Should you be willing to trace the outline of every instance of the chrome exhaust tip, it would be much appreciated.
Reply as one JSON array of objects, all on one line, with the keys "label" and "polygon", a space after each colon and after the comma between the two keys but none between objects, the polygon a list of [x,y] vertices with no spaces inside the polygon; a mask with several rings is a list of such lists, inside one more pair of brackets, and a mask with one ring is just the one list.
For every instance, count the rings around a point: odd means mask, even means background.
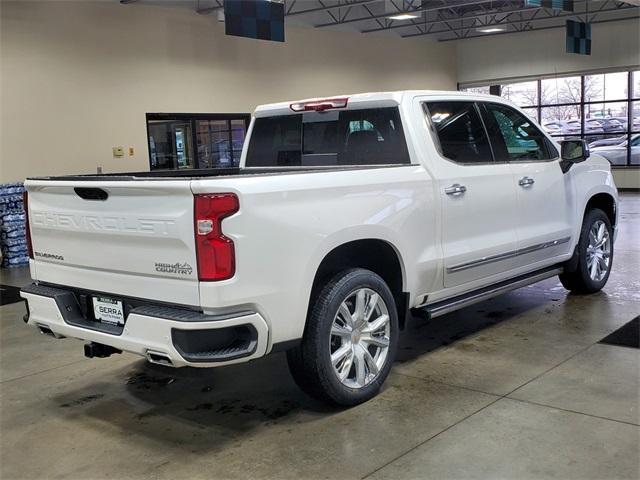
[{"label": "chrome exhaust tip", "polygon": [[57,334],[51,330],[51,328],[47,325],[40,323],[36,323],[36,325],[40,332],[41,333],[48,336],[59,339],[65,338],[64,336]]},{"label": "chrome exhaust tip", "polygon": [[147,350],[146,357],[149,363],[167,366],[173,367],[174,366],[172,361],[168,355],[164,353],[150,350]]}]

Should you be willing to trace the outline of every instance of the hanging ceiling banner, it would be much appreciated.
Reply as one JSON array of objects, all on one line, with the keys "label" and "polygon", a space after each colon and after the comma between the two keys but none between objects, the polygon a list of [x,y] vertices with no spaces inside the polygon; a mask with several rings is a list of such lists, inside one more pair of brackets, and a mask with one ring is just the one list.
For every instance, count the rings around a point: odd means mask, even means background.
[{"label": "hanging ceiling banner", "polygon": [[572,12],[574,11],[574,0],[525,0],[525,6],[538,7],[549,8],[551,9]]},{"label": "hanging ceiling banner", "polygon": [[572,53],[584,55],[591,55],[591,24],[569,20],[566,21],[566,49],[567,53]]},{"label": "hanging ceiling banner", "polygon": [[284,3],[275,1],[265,0],[224,0],[225,32],[228,35],[264,40],[283,42],[285,41],[284,29]]}]

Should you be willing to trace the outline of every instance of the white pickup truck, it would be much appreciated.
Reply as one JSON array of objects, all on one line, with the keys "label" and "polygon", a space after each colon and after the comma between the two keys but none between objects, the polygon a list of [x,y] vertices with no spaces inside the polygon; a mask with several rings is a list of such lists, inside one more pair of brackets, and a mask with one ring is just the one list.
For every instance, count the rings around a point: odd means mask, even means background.
[{"label": "white pickup truck", "polygon": [[55,337],[86,339],[85,352],[88,357],[104,357],[126,350],[146,357],[150,362],[173,366],[213,367],[257,359],[272,352],[286,350],[293,377],[306,392],[325,401],[351,406],[377,394],[393,363],[400,330],[411,310],[435,317],[507,291],[557,275],[566,288],[579,294],[599,291],[607,281],[612,264],[618,200],[608,161],[590,153],[582,140],[566,141],[560,146],[523,112],[501,98],[452,92],[406,91],[353,95],[260,106],[254,113],[239,168],[33,178],[26,181],[33,284],[21,290],[29,309],[24,321]]}]

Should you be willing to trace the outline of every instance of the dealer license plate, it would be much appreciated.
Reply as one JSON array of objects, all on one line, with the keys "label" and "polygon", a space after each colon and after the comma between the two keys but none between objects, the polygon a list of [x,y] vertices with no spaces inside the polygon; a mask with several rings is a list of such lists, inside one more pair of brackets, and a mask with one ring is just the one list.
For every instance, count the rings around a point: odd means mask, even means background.
[{"label": "dealer license plate", "polygon": [[119,325],[124,325],[125,321],[124,316],[124,311],[122,301],[104,297],[93,297],[94,315],[96,319],[104,323]]}]

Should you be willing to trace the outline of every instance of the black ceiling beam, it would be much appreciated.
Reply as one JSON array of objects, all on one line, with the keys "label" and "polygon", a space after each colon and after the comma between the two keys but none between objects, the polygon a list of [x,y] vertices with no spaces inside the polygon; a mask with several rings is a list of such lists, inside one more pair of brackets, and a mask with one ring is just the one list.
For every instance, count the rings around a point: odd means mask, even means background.
[{"label": "black ceiling beam", "polygon": [[[481,38],[500,35],[519,33],[522,32],[506,31],[504,32],[499,32],[488,34],[473,35],[461,39],[459,38],[450,38],[438,41],[443,42],[462,40],[476,38]],[[612,19],[607,19],[590,22],[588,23],[594,24],[607,23],[619,21],[631,20],[640,19],[640,15],[635,15],[633,16],[616,18]],[[552,29],[565,28],[565,24],[564,24],[535,28],[526,31],[539,31]],[[442,33],[449,31],[447,30],[443,30],[439,32]]]},{"label": "black ceiling beam", "polygon": [[316,28],[328,27],[332,26],[378,19],[396,15],[435,11],[443,10],[460,7],[490,3],[493,1],[491,0],[467,0],[463,1],[458,1],[454,3],[450,1],[443,5],[427,7],[420,7],[415,9],[399,11],[391,13],[387,12],[383,14],[373,15],[345,20],[338,23],[327,23],[315,25]]},{"label": "black ceiling beam", "polygon": [[[352,0],[354,1],[330,5],[323,5],[322,2],[318,2],[323,6],[306,9],[294,11],[288,10],[285,15],[288,16],[295,16],[326,11],[330,13],[332,9],[353,7],[356,6],[365,6],[368,4],[379,2],[381,0]],[[217,0],[218,5],[214,6],[196,9],[197,13],[202,14],[207,14],[223,8],[222,0]],[[121,2],[130,1],[138,1],[136,0],[121,0]],[[293,8],[294,4],[290,6]]]},{"label": "black ceiling beam", "polygon": [[[516,13],[531,11],[539,11],[539,8],[535,7],[528,7],[514,10],[494,11],[489,11],[479,14],[469,15],[435,20],[416,22],[421,26],[438,24],[447,22],[481,18],[490,16],[503,15],[510,15]],[[411,27],[411,24],[404,24],[402,25],[392,25],[386,28],[375,28],[362,30],[361,33],[367,33]]]},{"label": "black ceiling beam", "polygon": [[[575,16],[583,14],[585,12],[573,12],[568,13],[535,18],[511,21],[504,22],[504,21],[492,23],[483,26],[483,27],[502,26],[512,25],[526,22],[529,23],[554,20],[559,18],[563,18]],[[465,26],[457,29],[444,29],[427,33],[416,33],[404,35],[401,38],[405,38],[451,32],[463,30],[474,27]],[[597,13],[619,12],[631,9],[637,8],[630,5],[627,6],[600,10]],[[623,20],[629,17],[624,17],[614,20]],[[497,32],[500,33],[515,33],[513,32]],[[565,27],[564,23],[558,27]],[[487,34],[477,36],[490,36]],[[597,24],[602,22],[593,22]],[[541,30],[544,28],[540,28],[536,30]],[[470,39],[474,37],[466,37]]]},{"label": "black ceiling beam", "polygon": [[378,2],[381,0],[354,0],[354,1],[331,5],[329,5],[307,9],[289,12],[288,11],[287,16],[294,16],[333,10],[331,9],[350,7],[365,5]]}]

